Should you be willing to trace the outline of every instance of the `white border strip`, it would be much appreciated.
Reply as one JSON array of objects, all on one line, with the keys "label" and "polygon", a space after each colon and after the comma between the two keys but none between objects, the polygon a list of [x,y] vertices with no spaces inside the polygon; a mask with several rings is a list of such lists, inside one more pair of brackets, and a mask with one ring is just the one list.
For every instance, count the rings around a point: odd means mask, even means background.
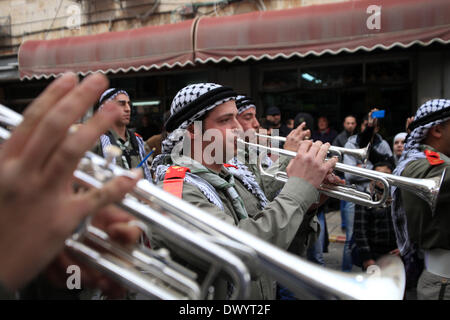
[{"label": "white border strip", "polygon": [[[172,64],[165,63],[161,65],[155,64],[148,66],[142,65],[138,67],[133,67],[112,69],[112,68],[105,70],[99,69],[91,71],[83,72],[79,71],[75,73],[82,76],[86,76],[90,74],[99,72],[105,74],[111,73],[116,74],[120,72],[126,73],[130,71],[138,72],[143,70],[148,71],[151,69],[161,69],[165,67],[169,68],[169,69],[177,66],[182,67],[189,65],[193,66],[196,64],[190,60],[184,63],[177,62]],[[53,77],[57,77],[65,73],[61,72],[60,73],[42,74],[34,74],[31,76],[26,75],[20,77],[20,80],[25,80],[25,79],[29,80],[38,79],[36,80],[45,79],[49,79]],[[70,72],[70,69],[66,70]]]}]

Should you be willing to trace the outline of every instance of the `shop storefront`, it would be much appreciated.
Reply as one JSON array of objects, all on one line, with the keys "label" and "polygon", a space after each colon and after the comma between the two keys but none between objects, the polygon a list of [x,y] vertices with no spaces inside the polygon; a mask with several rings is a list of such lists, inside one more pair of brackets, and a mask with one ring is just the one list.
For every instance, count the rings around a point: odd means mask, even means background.
[{"label": "shop storefront", "polygon": [[374,1],[362,0],[267,12],[253,12],[248,14],[214,18],[204,17],[174,25],[151,27],[99,35],[44,41],[30,41],[23,44],[19,53],[19,67],[23,81],[6,83],[3,87],[5,101],[20,110],[51,80],[45,80],[70,68],[83,76],[96,70],[108,74],[112,86],[121,87],[129,91],[140,115],[148,114],[159,131],[164,112],[168,110],[172,98],[179,89],[188,84],[203,81],[209,81],[231,86],[241,93],[251,95],[259,105],[258,115],[262,117],[266,108],[273,105],[280,107],[284,119],[292,118],[299,112],[307,112],[316,117],[324,114],[338,131],[345,115],[352,113],[359,118],[373,107],[386,109],[385,134],[388,138],[404,128],[404,119],[413,112],[425,98],[450,97],[450,4],[444,0],[425,1],[413,0],[376,1],[382,9],[379,29],[368,29],[366,8]]}]

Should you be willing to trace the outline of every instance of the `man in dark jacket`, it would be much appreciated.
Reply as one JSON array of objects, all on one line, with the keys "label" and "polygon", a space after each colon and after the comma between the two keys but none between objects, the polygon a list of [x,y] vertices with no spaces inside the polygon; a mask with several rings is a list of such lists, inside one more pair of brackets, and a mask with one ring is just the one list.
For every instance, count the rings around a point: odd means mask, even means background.
[{"label": "man in dark jacket", "polygon": [[[344,147],[349,137],[353,135],[355,131],[357,123],[355,116],[349,115],[345,117],[343,124],[344,130],[340,133],[338,135],[333,141],[332,145],[340,147]],[[342,200],[340,201],[341,221],[341,227],[342,231],[346,231],[346,220],[345,218],[347,206],[347,201]],[[341,173],[340,177],[342,178],[345,176]]]},{"label": "man in dark jacket", "polygon": [[319,140],[325,143],[327,142],[331,144],[337,136],[337,132],[333,129],[329,127],[329,123],[327,117],[323,116],[320,116],[317,123],[318,129],[312,132],[312,140],[315,141]]},{"label": "man in dark jacket", "polygon": [[287,125],[281,123],[281,113],[279,108],[277,107],[271,107],[267,109],[266,114],[266,129],[278,129],[279,131],[279,136],[288,137],[286,136],[290,133],[291,129],[286,126]]},{"label": "man in dark jacket", "polygon": [[333,141],[332,145],[340,147],[344,147],[349,137],[353,135],[356,128],[357,123],[355,117],[351,115],[349,115],[345,117],[343,124],[344,130],[340,132],[337,136]]},{"label": "man in dark jacket", "polygon": [[[386,207],[372,208],[356,205],[355,207],[354,230],[354,239],[360,259],[359,263],[353,261],[357,266],[360,262],[364,271],[371,265],[375,265],[377,259],[386,254],[392,254],[399,255],[391,213],[391,209],[390,205]],[[393,165],[389,162],[381,162],[374,165],[374,170],[385,173],[391,174],[393,170]],[[383,186],[376,185],[373,180],[370,185],[370,191],[378,199],[380,198]]]}]

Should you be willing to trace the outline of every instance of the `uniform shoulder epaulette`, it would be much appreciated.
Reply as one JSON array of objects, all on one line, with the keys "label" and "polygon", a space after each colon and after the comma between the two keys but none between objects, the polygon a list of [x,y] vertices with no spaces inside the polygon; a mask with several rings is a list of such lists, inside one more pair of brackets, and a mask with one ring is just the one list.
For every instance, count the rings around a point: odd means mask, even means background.
[{"label": "uniform shoulder epaulette", "polygon": [[186,175],[186,172],[190,172],[190,169],[186,167],[176,166],[170,166],[167,170],[164,177],[163,185],[163,189],[168,192],[182,199],[183,182]]},{"label": "uniform shoulder epaulette", "polygon": [[426,149],[424,152],[428,161],[432,166],[437,165],[444,163],[444,160],[440,159],[439,153]]},{"label": "uniform shoulder epaulette", "polygon": [[237,169],[238,169],[238,167],[234,165],[230,164],[224,164],[224,167],[228,168],[231,167]]}]

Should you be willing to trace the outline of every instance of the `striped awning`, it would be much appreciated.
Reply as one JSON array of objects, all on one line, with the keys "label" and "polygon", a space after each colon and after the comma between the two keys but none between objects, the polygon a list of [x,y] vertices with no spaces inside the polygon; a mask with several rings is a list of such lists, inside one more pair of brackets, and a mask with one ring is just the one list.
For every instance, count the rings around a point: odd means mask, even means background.
[{"label": "striped awning", "polygon": [[84,75],[93,72],[111,73],[145,70],[154,68],[159,69],[164,67],[171,68],[175,66],[185,66],[193,63],[193,44],[192,44],[194,20],[189,20],[181,23],[147,27],[117,32],[112,32],[86,36],[70,37],[52,40],[30,40],[23,43],[19,50],[18,57],[20,74],[21,78],[38,78],[55,76],[69,70]]},{"label": "striped awning", "polygon": [[450,43],[450,0],[361,0],[359,1],[346,1],[328,4],[308,6],[276,11],[255,12],[239,15],[220,17],[203,17],[199,19],[195,34],[195,62],[199,63],[227,61],[245,61],[250,59],[259,60],[264,58],[273,59],[280,57],[289,58],[294,56],[303,57],[310,55],[320,56],[325,53],[336,54],[343,52],[354,52],[359,50],[370,51],[377,48],[388,49],[396,46],[405,48],[417,44],[425,46],[435,42]]},{"label": "striped awning", "polygon": [[225,61],[229,62],[278,58],[303,57],[311,55],[319,56],[326,53],[337,54],[342,52],[371,51],[378,48],[387,50],[394,47],[406,48],[416,44],[426,46],[435,43],[449,44],[450,40],[450,0],[354,0],[327,4],[307,6],[283,10],[257,12],[223,17],[203,17],[174,24],[147,27],[117,32],[52,40],[31,40],[23,43],[19,51],[19,69],[21,78],[47,78],[70,70],[83,75],[96,71],[110,73],[155,69]]}]

